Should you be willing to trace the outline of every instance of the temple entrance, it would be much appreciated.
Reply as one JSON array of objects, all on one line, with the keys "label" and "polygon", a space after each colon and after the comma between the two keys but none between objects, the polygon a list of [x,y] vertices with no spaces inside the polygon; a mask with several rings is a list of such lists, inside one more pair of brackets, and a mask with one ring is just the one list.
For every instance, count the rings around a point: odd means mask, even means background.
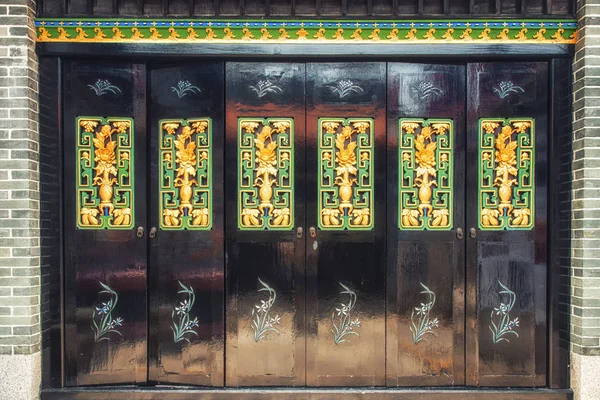
[{"label": "temple entrance", "polygon": [[548,71],[546,63],[498,63],[442,64],[383,62],[197,62],[149,65],[71,61],[64,64],[65,256],[66,278],[67,382],[70,386],[125,383],[218,386],[544,386],[546,382],[546,239]]}]

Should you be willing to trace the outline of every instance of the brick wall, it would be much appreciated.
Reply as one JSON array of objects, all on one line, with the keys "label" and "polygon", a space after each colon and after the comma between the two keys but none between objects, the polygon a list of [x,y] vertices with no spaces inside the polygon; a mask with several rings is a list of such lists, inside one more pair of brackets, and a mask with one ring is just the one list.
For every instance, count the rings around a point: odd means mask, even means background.
[{"label": "brick wall", "polygon": [[573,67],[574,77],[574,106],[573,161],[571,245],[571,341],[572,361],[571,382],[576,399],[600,399],[600,386],[597,377],[600,372],[600,344],[600,136],[600,0],[582,0],[577,2],[577,13],[579,24],[579,34]]},{"label": "brick wall", "polygon": [[573,138],[572,231],[572,306],[571,331],[572,351],[577,354],[586,355],[600,355],[600,261],[600,183],[600,20],[600,0],[578,1],[578,15],[580,28],[574,63],[574,134]]},{"label": "brick wall", "polygon": [[33,23],[36,3],[25,0],[0,0],[0,255],[0,398],[18,399],[35,397],[39,386],[39,364],[34,355],[40,351],[40,271],[38,137],[38,102],[37,95],[38,79],[37,58],[35,52],[35,34]]}]

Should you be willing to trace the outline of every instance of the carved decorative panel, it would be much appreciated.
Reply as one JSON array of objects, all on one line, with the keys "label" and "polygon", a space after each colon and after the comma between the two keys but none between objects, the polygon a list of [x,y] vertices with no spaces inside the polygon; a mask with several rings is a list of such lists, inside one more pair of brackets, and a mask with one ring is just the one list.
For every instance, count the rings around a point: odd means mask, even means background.
[{"label": "carved decorative panel", "polygon": [[239,118],[238,123],[238,207],[239,215],[238,226],[240,230],[292,230],[294,221],[294,126],[293,119],[287,118],[270,118],[266,119],[246,118]]},{"label": "carved decorative panel", "polygon": [[452,230],[453,218],[453,175],[454,171],[453,148],[453,121],[446,119],[401,119],[399,125],[399,194],[399,228],[403,230]]},{"label": "carved decorative panel", "polygon": [[133,181],[134,173],[133,120],[129,118],[78,117],[76,121],[77,137],[76,149],[77,153],[77,227],[81,229],[131,229],[134,223],[133,204],[134,192]]},{"label": "carved decorative panel", "polygon": [[160,141],[159,158],[160,162],[159,187],[159,216],[161,229],[210,230],[212,225],[212,121],[208,118],[192,118],[190,119],[172,119],[159,121]]},{"label": "carved decorative panel", "polygon": [[373,161],[374,147],[373,138],[374,120],[369,118],[320,118],[318,122],[319,135],[318,139],[319,163],[319,194],[318,198],[319,222],[319,228],[327,230],[369,230],[373,228]]},{"label": "carved decorative panel", "polygon": [[514,118],[504,119],[484,118],[479,120],[479,229],[486,230],[521,229],[530,230],[534,225],[534,206],[535,202],[534,177],[535,162],[534,141],[535,121],[531,118]]}]

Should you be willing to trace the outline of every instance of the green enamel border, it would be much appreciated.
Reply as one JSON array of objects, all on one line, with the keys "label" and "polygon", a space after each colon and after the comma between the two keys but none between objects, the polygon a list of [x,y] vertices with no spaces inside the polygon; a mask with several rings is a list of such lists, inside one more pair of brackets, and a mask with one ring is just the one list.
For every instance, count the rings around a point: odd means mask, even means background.
[{"label": "green enamel border", "polygon": [[[76,162],[77,166],[75,170],[76,188],[76,202],[77,206],[75,210],[77,223],[77,229],[88,230],[102,230],[106,229],[117,230],[125,230],[133,228],[135,221],[135,176],[134,171],[135,161],[135,149],[134,145],[135,139],[135,128],[133,118],[123,117],[80,116],[76,118]],[[129,139],[129,147],[128,149],[130,153],[128,167],[130,195],[129,204],[129,208],[131,212],[131,221],[129,225],[125,226],[121,225],[113,226],[108,223],[108,217],[102,217],[102,224],[97,226],[89,225],[82,225],[79,213],[83,206],[81,199],[82,190],[93,190],[96,194],[95,198],[96,204],[84,204],[87,206],[97,208],[99,204],[99,197],[97,187],[90,183],[88,186],[80,186],[80,179],[83,175],[81,165],[82,160],[80,153],[86,151],[90,151],[90,160],[93,160],[94,149],[91,141],[90,146],[84,147],[81,144],[81,137],[82,129],[79,122],[83,120],[93,120],[98,121],[100,125],[117,121],[126,121],[130,122]],[[119,145],[118,144],[115,150],[117,161],[120,160]],[[93,161],[90,167],[93,172]],[[115,207],[115,209],[124,208],[126,207]],[[113,206],[115,196],[113,194]]]},{"label": "green enamel border", "polygon": [[[318,138],[318,188],[318,206],[317,210],[318,228],[321,230],[333,231],[352,230],[361,230],[359,231],[373,230],[374,226],[375,211],[374,192],[375,192],[373,170],[373,166],[375,154],[374,134],[375,128],[375,120],[372,118],[360,118],[320,117],[317,122]],[[323,187],[323,159],[322,155],[323,151],[328,151],[332,152],[332,160],[335,160],[335,144],[330,147],[326,148],[322,146],[322,137],[323,133],[322,124],[323,121],[339,122],[343,124],[349,124],[353,122],[364,121],[370,121],[369,141],[370,145],[368,149],[371,155],[369,165],[370,190],[371,194],[369,207],[363,207],[370,209],[370,215],[369,224],[364,226],[350,226],[348,222],[351,217],[347,217],[341,225],[337,226],[327,226],[322,224],[321,211],[323,209],[322,196],[323,189],[331,189]],[[357,165],[360,158],[360,154],[362,147],[357,146],[356,150],[357,154]],[[339,189],[335,189],[337,194]],[[335,170],[335,161],[333,164]]]},{"label": "green enamel border", "polygon": [[[400,118],[398,124],[398,222],[398,227],[400,230],[413,231],[431,230],[442,231],[448,231],[453,229],[454,197],[454,124],[452,119],[436,118],[431,118],[427,119],[421,118]],[[403,227],[401,222],[403,207],[403,203],[402,196],[405,191],[402,186],[402,181],[405,175],[402,157],[402,152],[411,152],[411,163],[416,166],[415,156],[414,141],[411,141],[411,146],[407,147],[402,146],[402,141],[403,137],[402,130],[402,123],[406,121],[415,122],[422,122],[424,127],[437,122],[450,124],[449,147],[447,150],[449,153],[449,164],[448,168],[449,182],[449,189],[448,212],[449,226],[440,228],[434,227],[428,227],[425,223],[419,227]],[[439,157],[439,146],[436,151],[436,163],[439,167],[440,162]],[[439,188],[435,188],[432,197],[432,201],[435,197],[435,194]],[[414,172],[415,168],[410,171],[411,177]]]},{"label": "green enamel border", "polygon": [[[535,161],[536,157],[535,150],[535,118],[527,117],[495,118],[492,117],[488,118],[480,118],[478,121],[478,208],[477,212],[478,216],[478,228],[481,230],[490,231],[513,230],[533,230],[535,223]],[[483,173],[482,152],[483,148],[482,144],[483,136],[482,121],[489,121],[498,122],[503,126],[506,122],[519,121],[527,121],[531,122],[530,133],[531,150],[530,175],[531,188],[530,189],[530,202],[529,207],[531,215],[530,216],[529,225],[521,227],[509,226],[506,219],[501,219],[501,225],[498,227],[490,227],[482,225],[482,211],[484,208],[482,196],[484,188],[482,187]],[[512,201],[513,207],[515,202],[514,193],[518,186],[513,189],[513,196]],[[517,165],[519,164],[520,156],[517,156]],[[494,149],[493,143],[491,148]],[[498,193],[498,189],[494,190]]]},{"label": "green enamel border", "polygon": [[536,43],[575,44],[577,37],[577,22],[570,19],[515,19],[507,20],[485,19],[451,20],[440,19],[422,20],[300,20],[178,19],[110,19],[40,18],[35,21],[38,42],[66,42],[81,43],[104,42],[146,42],[170,44],[203,42],[216,43],[273,43],[282,44],[308,41],[321,44],[331,43],[336,44],[345,42],[387,44],[401,43],[406,44],[419,44],[425,42],[499,44],[514,43]]},{"label": "green enamel border", "polygon": [[[293,118],[285,117],[271,117],[267,118],[253,117],[238,117],[237,152],[237,199],[237,211],[238,229],[242,231],[289,231],[294,228],[295,218],[295,155],[294,148],[295,144],[294,139],[295,127]],[[241,125],[245,121],[257,122],[263,125],[269,124],[273,121],[285,121],[290,123],[289,134],[289,147],[284,150],[289,150],[290,154],[289,171],[290,193],[289,209],[290,213],[290,223],[286,226],[269,226],[265,219],[260,218],[264,225],[255,227],[242,225],[241,220],[242,216],[243,204],[241,193],[244,190],[253,192],[256,199],[258,199],[258,189],[253,185],[249,188],[242,187],[242,174],[244,168],[242,164],[242,151],[251,151],[252,167],[255,163],[254,158],[255,151],[254,142],[248,147],[241,147],[243,129]],[[253,167],[250,171],[253,177],[254,171]],[[273,199],[276,195],[277,187],[273,194]],[[278,154],[277,160],[280,161]],[[278,168],[279,173],[282,171]]]},{"label": "green enamel border", "polygon": [[[212,193],[213,187],[212,162],[213,158],[212,145],[212,127],[213,125],[211,117],[192,117],[186,118],[161,119],[158,123],[159,135],[159,161],[160,165],[158,179],[159,195],[159,214],[160,228],[163,230],[185,230],[208,231],[212,229],[213,223],[213,208]],[[193,192],[200,190],[208,192],[208,226],[195,226],[188,224],[192,216],[179,216],[182,220],[181,226],[175,227],[166,225],[164,221],[163,214],[164,209],[163,202],[163,195],[166,189],[176,191],[173,181],[169,188],[163,186],[163,181],[166,171],[162,157],[163,153],[167,151],[175,152],[173,140],[170,147],[163,147],[165,131],[162,124],[171,122],[180,124],[180,129],[184,126],[189,126],[189,122],[196,122],[199,121],[208,121],[207,133],[208,143],[208,159],[206,171],[208,184],[208,187],[197,187],[193,188]],[[200,146],[196,147],[196,157],[199,158]]]}]

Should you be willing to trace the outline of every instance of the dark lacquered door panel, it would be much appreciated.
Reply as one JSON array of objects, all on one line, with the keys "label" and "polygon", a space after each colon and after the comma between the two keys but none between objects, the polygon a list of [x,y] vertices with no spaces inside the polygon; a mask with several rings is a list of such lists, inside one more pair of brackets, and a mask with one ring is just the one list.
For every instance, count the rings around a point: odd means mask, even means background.
[{"label": "dark lacquered door panel", "polygon": [[546,319],[547,233],[547,81],[547,63],[481,63],[468,65],[467,85],[468,89],[467,225],[470,229],[467,240],[467,384],[486,386],[543,386],[546,382],[547,323]]},{"label": "dark lacquered door panel", "polygon": [[149,254],[149,350],[150,380],[159,383],[178,383],[196,385],[223,386],[224,382],[224,192],[223,185],[224,137],[224,63],[191,63],[185,64],[151,66],[149,71],[150,143],[149,157],[151,161],[150,167]]},{"label": "dark lacquered door panel", "polygon": [[305,64],[285,63],[226,63],[226,191],[227,203],[226,216],[227,285],[226,308],[226,386],[305,386],[305,338],[304,287],[305,274],[304,243],[305,204],[304,185],[305,164],[304,157],[305,135]]},{"label": "dark lacquered door panel", "polygon": [[95,385],[145,382],[147,374],[146,345],[146,242],[144,228],[146,224],[146,201],[145,148],[146,144],[145,69],[143,65],[120,63],[95,62],[65,62],[63,71],[64,93],[64,171],[65,315],[66,385]]},{"label": "dark lacquered door panel", "polygon": [[385,63],[307,64],[307,241],[306,245],[307,293],[307,386],[376,386],[385,384],[385,241],[385,134],[386,130],[385,113]]},{"label": "dark lacquered door panel", "polygon": [[387,204],[387,291],[386,382],[388,386],[413,386],[464,385],[464,243],[459,232],[464,229],[465,67],[460,65],[441,65],[388,63]]}]

